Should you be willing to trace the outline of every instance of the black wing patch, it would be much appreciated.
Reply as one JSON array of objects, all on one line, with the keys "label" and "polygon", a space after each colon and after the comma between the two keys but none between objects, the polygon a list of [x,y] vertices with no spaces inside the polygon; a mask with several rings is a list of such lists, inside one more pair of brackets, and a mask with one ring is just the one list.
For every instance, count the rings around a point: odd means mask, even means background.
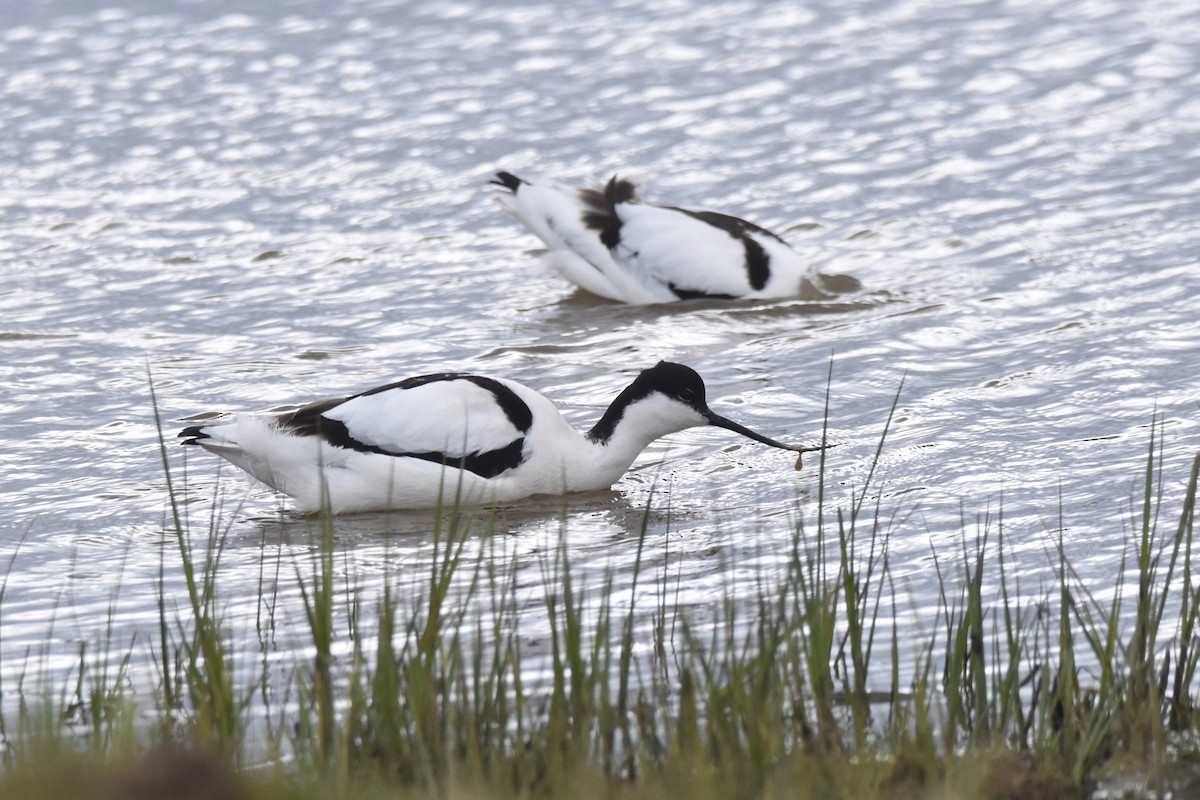
[{"label": "black wing patch", "polygon": [[616,248],[620,242],[621,221],[616,212],[616,205],[623,203],[636,202],[636,186],[633,182],[613,176],[603,190],[587,189],[580,190],[580,197],[586,208],[580,219],[587,228],[598,231],[601,242],[610,250]]},{"label": "black wing patch", "polygon": [[737,296],[723,293],[711,293],[695,290],[691,290],[680,287],[674,283],[668,282],[667,287],[680,300],[708,299],[723,300],[732,300],[739,299]]},{"label": "black wing patch", "polygon": [[521,436],[500,449],[454,456],[441,452],[395,452],[354,438],[344,422],[324,416],[326,412],[354,398],[376,394],[395,389],[406,390],[437,381],[467,380],[491,392],[512,425],[524,434],[528,433],[533,421],[531,409],[510,388],[492,378],[454,373],[442,373],[410,378],[375,388],[350,397],[329,399],[315,402],[277,418],[276,425],[298,436],[319,436],[331,445],[366,453],[373,453],[395,457],[410,457],[442,464],[472,472],[485,478],[491,478],[517,467],[525,461],[523,449],[525,437]]},{"label": "black wing patch", "polygon": [[443,453],[434,452],[424,453],[410,453],[390,454],[402,457],[409,457],[433,462],[471,472],[485,478],[492,478],[518,466],[525,461],[523,450],[525,437],[519,437],[503,448],[481,453],[475,453],[456,458]]}]

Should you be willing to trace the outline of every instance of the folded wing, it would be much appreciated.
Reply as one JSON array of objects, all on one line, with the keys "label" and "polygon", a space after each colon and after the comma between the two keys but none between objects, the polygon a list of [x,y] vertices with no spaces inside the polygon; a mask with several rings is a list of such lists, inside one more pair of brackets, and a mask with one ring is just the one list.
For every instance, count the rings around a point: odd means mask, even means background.
[{"label": "folded wing", "polygon": [[364,452],[434,461],[466,469],[485,477],[493,477],[524,463],[524,439],[532,424],[532,415],[526,403],[501,381],[478,376],[449,373],[418,377],[380,387],[349,398],[317,402],[278,419],[278,426],[296,435],[317,435],[332,445]]}]

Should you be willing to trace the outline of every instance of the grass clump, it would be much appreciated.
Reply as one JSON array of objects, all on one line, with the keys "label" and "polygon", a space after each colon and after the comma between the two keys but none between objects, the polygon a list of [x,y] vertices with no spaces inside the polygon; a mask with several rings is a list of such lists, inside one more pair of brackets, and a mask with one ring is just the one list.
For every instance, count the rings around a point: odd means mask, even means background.
[{"label": "grass clump", "polygon": [[[232,635],[219,580],[226,533],[213,522],[197,544],[176,504],[159,587],[157,638],[148,645],[156,671],[150,694],[129,678],[134,651],[105,640],[103,653],[81,651],[68,700],[7,683],[0,721],[0,797],[370,798],[374,797],[633,798],[684,795],[700,798],[1024,798],[1085,796],[1101,782],[1129,778],[1158,792],[1187,784],[1197,731],[1195,679],[1200,657],[1192,544],[1200,456],[1195,460],[1169,523],[1155,427],[1118,584],[1105,600],[1092,593],[1072,568],[1060,537],[1050,547],[1056,582],[1033,602],[1016,590],[1002,513],[964,526],[961,554],[935,562],[941,591],[916,633],[899,622],[906,598],[890,570],[888,541],[903,520],[886,520],[868,484],[842,508],[827,507],[822,476],[816,521],[796,524],[783,572],[759,577],[752,598],[728,596],[702,623],[672,605],[670,567],[647,567],[647,515],[629,573],[583,586],[573,567],[566,529],[543,562],[540,607],[548,624],[543,645],[534,649],[519,633],[525,605],[515,566],[493,537],[481,537],[491,557],[464,559],[472,518],[447,511],[436,515],[426,573],[418,593],[390,576],[367,597],[337,540],[335,519],[315,520],[311,556],[288,564],[264,550],[256,638]],[[292,580],[303,610],[302,643],[279,658],[276,585]],[[168,603],[167,564],[181,570],[185,591],[178,610]]]}]

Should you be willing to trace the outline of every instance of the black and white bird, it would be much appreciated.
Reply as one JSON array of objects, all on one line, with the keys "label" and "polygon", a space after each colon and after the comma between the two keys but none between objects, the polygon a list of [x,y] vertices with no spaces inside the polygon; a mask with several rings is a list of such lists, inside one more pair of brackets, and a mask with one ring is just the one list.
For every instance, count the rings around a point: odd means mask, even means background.
[{"label": "black and white bird", "polygon": [[272,415],[237,415],[231,419],[188,427],[179,434],[185,445],[197,445],[223,457],[258,480],[295,499],[301,511],[328,508],[336,513],[505,502],[536,494],[557,494],[608,488],[621,477],[641,451],[659,437],[694,426],[715,425],[776,448],[802,453],[820,449],[782,444],[713,412],[706,403],[703,379],[689,367],[665,361],[645,370],[615,398],[596,425],[585,435],[573,429],[546,397],[515,381],[468,374],[444,373],[411,378],[346,397],[315,402],[288,413]]},{"label": "black and white bird", "polygon": [[701,298],[718,299],[798,297],[817,275],[806,262],[777,235],[753,223],[720,213],[646,204],[637,200],[635,183],[614,176],[603,189],[573,190],[528,182],[508,172],[498,172],[493,183],[509,191],[497,195],[501,205],[549,248],[541,260],[570,282],[595,295],[630,304],[649,304]]}]

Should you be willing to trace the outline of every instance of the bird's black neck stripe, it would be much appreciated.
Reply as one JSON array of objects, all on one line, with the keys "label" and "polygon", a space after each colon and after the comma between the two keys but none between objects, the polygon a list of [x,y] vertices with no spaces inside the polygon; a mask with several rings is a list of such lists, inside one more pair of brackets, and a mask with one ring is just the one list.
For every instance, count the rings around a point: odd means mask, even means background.
[{"label": "bird's black neck stripe", "polygon": [[704,387],[698,376],[691,370],[680,365],[660,362],[656,367],[642,371],[635,380],[616,397],[596,424],[586,435],[587,440],[607,446],[629,407],[657,392],[696,407],[704,407]]},{"label": "bird's black neck stripe", "polygon": [[610,441],[628,406],[650,395],[656,389],[648,376],[649,370],[645,370],[614,399],[601,418],[586,435],[587,439],[596,443],[604,445]]},{"label": "bird's black neck stripe", "polygon": [[653,389],[647,382],[639,386],[639,381],[635,380],[610,404],[601,418],[586,435],[587,439],[598,444],[607,445],[612,438],[628,407],[635,402],[648,396]]}]

